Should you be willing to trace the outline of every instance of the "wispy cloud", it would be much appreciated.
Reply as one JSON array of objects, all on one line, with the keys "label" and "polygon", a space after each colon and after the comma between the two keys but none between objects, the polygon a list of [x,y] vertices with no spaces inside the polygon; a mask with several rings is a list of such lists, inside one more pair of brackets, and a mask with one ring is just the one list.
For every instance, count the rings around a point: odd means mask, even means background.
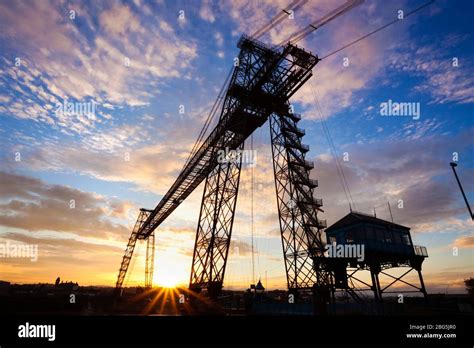
[{"label": "wispy cloud", "polygon": [[[23,270],[37,281],[50,280],[59,262],[69,265],[65,277],[100,284],[113,282],[136,212],[136,204],[123,197],[132,196],[151,209],[174,181],[193,144],[236,52],[237,35],[252,33],[291,1],[203,1],[199,3],[148,2],[140,0],[75,3],[45,0],[25,2],[0,1],[0,114],[2,121],[0,136],[5,149],[2,159],[0,213],[1,237],[22,242],[40,244],[44,257],[36,266],[9,259],[2,267],[2,273],[13,280],[21,280]],[[431,35],[425,24],[445,6],[439,2],[435,10],[419,13],[424,20],[417,23],[415,16],[324,60],[315,67],[312,79],[292,99],[297,112],[305,112],[301,126],[306,129],[305,142],[309,142],[317,164],[311,176],[320,181],[314,197],[323,198],[325,213],[318,216],[333,223],[349,211],[333,161],[320,144],[321,133],[310,85],[315,88],[340,152],[347,151],[351,160],[342,163],[358,209],[369,213],[376,205],[378,217],[389,219],[386,201],[391,201],[395,221],[412,227],[415,238],[445,237],[443,248],[455,244],[470,249],[470,223],[448,165],[454,150],[466,160],[473,133],[468,121],[443,118],[448,107],[462,118],[473,98],[472,50],[465,49],[471,36],[456,33]],[[259,157],[254,174],[254,244],[262,260],[260,271],[278,266],[278,284],[285,284],[276,202],[267,127],[265,141],[257,130],[253,141]],[[300,45],[322,56],[392,19],[398,8],[410,9],[411,2],[367,2],[307,37]],[[179,264],[187,278],[202,195],[198,188],[160,228],[157,256],[161,272]],[[229,279],[248,270],[250,247],[250,200],[249,169],[243,168],[232,245],[239,247],[241,257],[231,256]],[[388,95],[402,98],[415,97],[430,102],[418,123],[374,119],[379,99]],[[263,37],[264,42],[276,44],[345,1],[308,1],[302,10]],[[66,99],[73,102],[95,101],[99,104],[95,115],[57,114],[55,106]],[[448,278],[460,284],[465,269],[427,277],[427,284],[440,287]],[[90,184],[98,193],[53,183],[59,177],[82,188]],[[469,162],[463,168],[466,177],[473,176]],[[186,114],[177,113],[180,103],[186,106]],[[452,66],[452,57],[459,57],[459,67]],[[179,10],[185,10],[185,21],[178,18]],[[464,187],[471,193],[473,185],[467,180]],[[15,152],[21,152],[21,162],[14,161]],[[76,209],[69,209],[70,200],[75,199]],[[108,197],[111,188],[118,198]],[[144,260],[139,251],[137,266]],[[75,10],[75,19],[70,18],[70,10]],[[396,206],[401,198],[405,207]]]},{"label": "wispy cloud", "polygon": [[216,19],[212,8],[212,4],[211,0],[203,0],[201,4],[201,7],[199,11],[199,15],[202,19],[211,23],[215,22]]},{"label": "wispy cloud", "polygon": [[[27,3],[0,3],[0,15],[2,26],[1,40],[8,40],[13,49],[17,51],[21,66],[15,66],[15,60],[3,58],[1,80],[3,85],[11,85],[20,94],[21,99],[12,100],[0,109],[2,113],[21,118],[30,118],[65,128],[70,131],[83,132],[94,127],[95,120],[82,119],[78,117],[62,118],[54,113],[56,103],[68,98],[72,101],[94,100],[100,104],[115,104],[136,106],[148,104],[151,97],[158,94],[160,84],[168,79],[179,78],[190,67],[190,63],[197,55],[196,44],[178,37],[164,19],[152,20],[144,26],[138,19],[138,14],[128,6],[117,3],[106,6],[97,4],[88,9],[70,6],[77,11],[76,18],[71,19],[69,13],[59,3],[43,1]],[[99,12],[99,25],[90,25],[89,31],[80,30],[83,21],[93,23],[91,14]],[[3,98],[12,97],[5,94]]]},{"label": "wispy cloud", "polygon": [[452,245],[454,246],[468,248],[474,248],[474,235],[469,235],[467,236],[463,236],[458,238],[454,241]]},{"label": "wispy cloud", "polygon": [[391,66],[396,69],[413,75],[421,78],[421,83],[414,87],[417,92],[429,94],[432,103],[445,103],[449,102],[465,104],[474,102],[474,69],[472,66],[471,58],[452,53],[456,46],[469,44],[469,35],[450,34],[440,38],[436,44],[428,44],[420,45],[415,43],[411,43],[401,52],[395,55],[390,58]]},{"label": "wispy cloud", "polygon": [[[424,137],[422,142],[417,138],[400,139],[396,142],[382,140],[370,143],[346,147],[343,151],[349,151],[349,162],[341,161],[350,188],[358,210],[369,213],[373,211],[373,207],[379,207],[378,216],[389,219],[387,200],[392,203],[394,217],[400,223],[410,226],[416,232],[438,232],[443,231],[442,221],[453,219],[448,225],[459,218],[465,211],[461,198],[453,188],[455,184],[448,164],[451,157],[450,143],[452,144],[449,136],[439,136]],[[320,188],[316,188],[316,195],[323,197],[328,214],[324,214],[331,224],[348,211],[348,207],[333,160],[329,155],[321,155],[316,160],[316,168],[311,175],[319,180]],[[460,152],[464,151],[472,134],[472,130],[467,130],[460,138],[455,148]],[[400,199],[403,204],[398,208]],[[454,230],[460,230],[458,225]],[[469,227],[463,223],[464,228]]]}]

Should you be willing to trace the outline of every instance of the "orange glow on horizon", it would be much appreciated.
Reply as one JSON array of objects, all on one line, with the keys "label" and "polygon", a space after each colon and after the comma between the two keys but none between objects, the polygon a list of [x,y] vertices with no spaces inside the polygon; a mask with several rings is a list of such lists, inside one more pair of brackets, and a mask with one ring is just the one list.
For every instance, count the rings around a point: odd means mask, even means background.
[{"label": "orange glow on horizon", "polygon": [[167,251],[159,255],[155,261],[155,266],[153,280],[153,285],[158,287],[173,288],[182,285],[187,285],[189,278],[189,271],[190,271],[186,262],[178,257],[179,253],[175,250],[167,250]]}]

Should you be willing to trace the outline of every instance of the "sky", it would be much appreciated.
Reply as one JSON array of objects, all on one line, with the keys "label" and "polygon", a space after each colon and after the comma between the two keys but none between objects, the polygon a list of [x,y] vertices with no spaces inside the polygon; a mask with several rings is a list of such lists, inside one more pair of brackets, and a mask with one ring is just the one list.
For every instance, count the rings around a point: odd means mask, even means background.
[{"label": "sky", "polygon": [[[114,285],[125,247],[140,208],[154,208],[178,175],[238,53],[237,42],[242,34],[252,34],[291,1],[141,1],[0,1],[0,144],[0,243],[38,245],[38,259],[0,258],[0,279],[17,283],[52,282],[58,277],[85,285]],[[298,126],[307,130],[303,141],[311,147],[306,159],[316,161],[310,177],[320,180],[314,196],[323,199],[325,212],[319,216],[331,225],[348,213],[349,207],[321,120],[324,116],[349,186],[355,210],[390,220],[387,201],[392,207],[394,222],[411,227],[413,243],[427,247],[429,255],[422,267],[428,292],[464,292],[463,280],[473,275],[473,224],[448,163],[454,160],[469,201],[474,202],[473,116],[474,90],[474,49],[471,17],[474,3],[467,1],[440,1],[374,35],[317,63],[312,77],[290,100],[302,120]],[[286,285],[270,153],[268,122],[252,135],[258,161],[254,169],[254,273],[269,289],[284,289]],[[156,230],[155,285],[188,284],[202,189],[202,185]],[[353,40],[421,5],[422,1],[367,1],[303,39],[298,45],[322,57]],[[246,288],[252,281],[250,202],[250,168],[244,165],[225,283],[225,288]],[[344,1],[311,1],[261,39],[274,45],[328,12]],[[138,243],[125,285],[144,284],[144,243]],[[380,105],[390,102],[411,104],[420,111],[409,116],[384,116]],[[91,106],[88,113],[61,107],[67,102]]]}]

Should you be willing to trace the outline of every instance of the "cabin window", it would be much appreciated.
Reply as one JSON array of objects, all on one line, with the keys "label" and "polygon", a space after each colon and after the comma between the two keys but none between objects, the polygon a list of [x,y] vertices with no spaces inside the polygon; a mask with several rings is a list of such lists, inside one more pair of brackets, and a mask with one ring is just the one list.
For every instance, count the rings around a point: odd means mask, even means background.
[{"label": "cabin window", "polygon": [[329,241],[331,245],[336,244],[336,237],[334,236],[330,236],[329,239]]},{"label": "cabin window", "polygon": [[388,243],[392,243],[392,235],[391,231],[387,230],[384,231],[385,238],[385,242]]},{"label": "cabin window", "polygon": [[410,240],[408,234],[402,234],[401,239],[402,239],[402,243],[405,245],[411,245]]},{"label": "cabin window", "polygon": [[401,244],[402,242],[400,235],[400,233],[396,231],[394,231],[393,236],[393,240],[395,244]]}]

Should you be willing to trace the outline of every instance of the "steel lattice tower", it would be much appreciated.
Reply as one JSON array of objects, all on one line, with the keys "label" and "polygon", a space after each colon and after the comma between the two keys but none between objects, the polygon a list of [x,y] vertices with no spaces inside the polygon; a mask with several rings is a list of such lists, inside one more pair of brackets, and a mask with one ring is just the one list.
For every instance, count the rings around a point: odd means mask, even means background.
[{"label": "steel lattice tower", "polygon": [[314,164],[305,160],[305,154],[310,148],[302,143],[301,139],[305,132],[297,127],[297,123],[300,119],[300,115],[289,113],[283,114],[275,114],[270,117],[270,124],[274,174],[282,242],[288,285],[289,290],[306,289],[312,288],[318,281],[326,281],[325,277],[320,273],[313,260],[315,256],[322,256],[324,252],[324,247],[321,236],[322,229],[326,227],[326,222],[318,219],[317,212],[322,205],[322,200],[313,198],[313,191],[318,185],[317,181],[309,178],[309,174]]},{"label": "steel lattice tower", "polygon": [[120,296],[121,291],[135,247],[137,239],[147,240],[147,253],[146,258],[145,281],[145,286],[151,288],[152,284],[154,264],[154,232],[147,237],[140,233],[140,230],[152,211],[142,208],[135,224],[128,242],[122,261],[116,285],[116,294]]},{"label": "steel lattice tower", "polygon": [[137,236],[148,238],[154,231],[199,184],[205,180],[192,264],[189,289],[199,292],[205,289],[211,298],[216,298],[222,289],[235,212],[242,161],[240,155],[225,161],[219,161],[219,152],[242,150],[246,138],[270,119],[274,174],[280,226],[289,291],[315,289],[320,286],[326,288],[329,283],[329,274],[315,261],[323,254],[322,229],[327,225],[317,217],[317,212],[321,210],[322,200],[313,198],[313,191],[318,183],[308,177],[313,164],[305,160],[305,155],[309,148],[300,141],[306,132],[296,126],[301,116],[289,112],[290,97],[313,75],[311,70],[318,62],[318,57],[290,43],[278,48],[268,46],[244,35],[239,41],[240,53],[227,88],[218,124],[188,161],[175,182],[154,210],[148,211],[146,216],[141,213],[133,231],[124,258],[117,283],[117,288],[121,288]]},{"label": "steel lattice tower", "polygon": [[154,265],[155,245],[154,231],[146,238],[147,242],[146,254],[145,269],[145,288],[152,288],[153,282]]}]

